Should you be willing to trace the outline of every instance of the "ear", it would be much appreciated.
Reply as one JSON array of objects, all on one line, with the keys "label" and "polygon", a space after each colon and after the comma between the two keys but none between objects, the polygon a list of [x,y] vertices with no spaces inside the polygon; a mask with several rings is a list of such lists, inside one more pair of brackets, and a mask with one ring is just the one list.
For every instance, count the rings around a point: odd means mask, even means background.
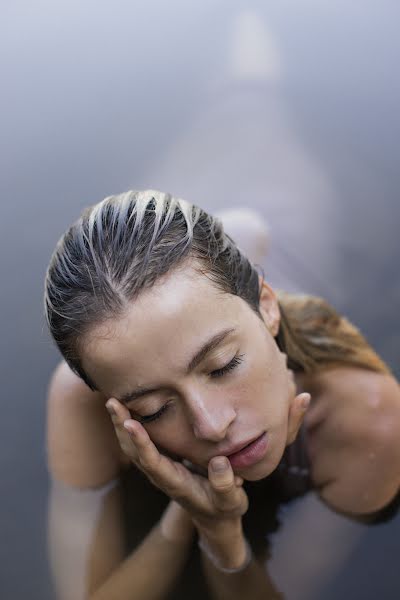
[{"label": "ear", "polygon": [[265,281],[261,275],[259,275],[260,297],[259,308],[263,319],[272,336],[274,337],[278,334],[280,322],[280,313],[278,301],[274,291]]}]

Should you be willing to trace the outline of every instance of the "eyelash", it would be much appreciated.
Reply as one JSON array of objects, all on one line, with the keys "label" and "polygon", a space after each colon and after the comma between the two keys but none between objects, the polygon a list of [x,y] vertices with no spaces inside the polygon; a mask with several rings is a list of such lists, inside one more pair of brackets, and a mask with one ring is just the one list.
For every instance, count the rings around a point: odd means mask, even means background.
[{"label": "eyelash", "polygon": [[[218,378],[223,376],[231,371],[237,367],[243,360],[244,353],[241,355],[237,355],[226,365],[220,369],[211,372],[210,375],[213,378]],[[167,410],[168,404],[165,404],[161,409],[152,415],[143,416],[138,419],[142,424],[146,424],[154,421],[161,417],[162,414]]]},{"label": "eyelash", "polygon": [[237,367],[241,362],[242,362],[244,354],[240,355],[237,355],[226,365],[220,369],[213,371],[212,371],[210,375],[214,378],[216,377],[220,377]]}]

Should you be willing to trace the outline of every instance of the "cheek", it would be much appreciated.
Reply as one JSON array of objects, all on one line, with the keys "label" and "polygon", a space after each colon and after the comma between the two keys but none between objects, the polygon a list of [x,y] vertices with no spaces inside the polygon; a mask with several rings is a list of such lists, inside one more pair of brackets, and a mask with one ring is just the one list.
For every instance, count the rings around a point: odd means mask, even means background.
[{"label": "cheek", "polygon": [[278,351],[273,348],[266,353],[261,354],[253,360],[248,373],[240,386],[238,386],[236,392],[241,399],[240,403],[242,407],[253,407],[279,419],[283,419],[287,417],[288,411],[288,406],[291,390],[290,377],[283,358]]},{"label": "cheek", "polygon": [[168,425],[161,424],[157,430],[154,427],[151,432],[149,427],[148,432],[153,442],[162,453],[176,459],[188,458],[193,447],[193,443],[195,440],[193,433],[188,428],[186,422],[179,422],[175,419],[171,419]]}]

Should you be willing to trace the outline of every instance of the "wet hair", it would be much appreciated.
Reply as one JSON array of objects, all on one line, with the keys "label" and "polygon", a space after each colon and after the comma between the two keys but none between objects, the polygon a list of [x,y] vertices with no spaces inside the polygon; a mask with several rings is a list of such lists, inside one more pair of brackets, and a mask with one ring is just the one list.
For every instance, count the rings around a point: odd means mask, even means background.
[{"label": "wet hair", "polygon": [[58,241],[46,272],[44,302],[46,320],[53,338],[68,365],[93,391],[97,387],[82,367],[81,352],[84,338],[95,326],[123,315],[128,305],[145,290],[150,288],[166,274],[189,262],[198,273],[208,277],[220,291],[241,296],[258,315],[259,289],[257,270],[224,231],[222,222],[200,208],[181,199],[159,191],[147,190],[128,192],[106,198],[101,202],[85,209],[78,220],[71,225]]},{"label": "wet hair", "polygon": [[[82,350],[85,339],[95,327],[123,315],[128,305],[167,274],[174,270],[189,264],[202,276],[208,277],[218,290],[242,298],[261,319],[259,307],[260,290],[259,275],[255,267],[224,230],[221,220],[188,201],[154,190],[128,192],[108,197],[96,204],[88,207],[60,238],[52,255],[45,275],[44,307],[46,320],[52,336],[63,357],[73,371],[94,391],[96,385],[82,367]],[[288,355],[288,366],[294,370],[312,371],[322,363],[358,364],[374,370],[385,370],[385,366],[370,348],[358,331],[323,300],[308,296],[297,296],[278,292],[281,321],[276,341],[280,349]]]}]

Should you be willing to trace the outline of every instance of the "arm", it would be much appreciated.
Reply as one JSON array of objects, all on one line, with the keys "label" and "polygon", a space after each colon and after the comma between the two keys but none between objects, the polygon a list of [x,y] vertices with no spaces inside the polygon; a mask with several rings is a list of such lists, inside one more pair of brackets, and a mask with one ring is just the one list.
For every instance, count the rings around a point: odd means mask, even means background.
[{"label": "arm", "polygon": [[[222,528],[215,528],[211,531],[197,527],[203,548],[202,557],[203,566],[209,588],[215,600],[241,600],[245,598],[252,600],[280,600],[284,597],[276,588],[269,575],[264,564],[251,554],[247,554],[250,549],[247,545],[243,532],[241,519],[228,524]],[[227,573],[221,570],[221,566],[225,568],[239,569],[235,572]]]},{"label": "arm", "polygon": [[[234,474],[229,460],[224,456],[215,456],[210,459],[208,465],[208,478],[190,471],[184,463],[178,462],[159,452],[143,425],[131,418],[128,409],[115,398],[110,398],[106,405],[110,413],[120,445],[123,450],[154,485],[162,490],[171,498],[175,499],[186,509],[198,531],[202,544],[208,546],[208,554],[215,558],[214,564],[206,565],[206,571],[210,577],[210,588],[216,599],[241,598],[237,586],[242,590],[246,589],[246,598],[276,599],[278,596],[269,578],[255,562],[238,572],[226,574],[220,567],[237,570],[242,564],[246,547],[243,535],[241,518],[248,508],[248,499],[243,487],[243,478]],[[307,393],[292,398],[288,419],[288,441],[294,439],[300,426],[311,396]],[[221,469],[219,465],[222,461],[226,465]]]},{"label": "arm", "polygon": [[133,437],[129,440],[121,425],[124,421],[124,407],[117,404],[114,398],[112,409],[116,411],[112,417],[119,435],[121,445],[134,456],[149,478],[173,498],[174,494],[187,509],[203,543],[207,545],[211,554],[216,557],[217,567],[210,560],[205,563],[205,571],[212,597],[217,600],[229,598],[241,600],[246,589],[245,597],[251,600],[266,599],[274,600],[279,597],[262,566],[254,561],[243,571],[228,575],[220,570],[219,565],[229,568],[236,568],[246,557],[246,546],[243,535],[241,517],[247,509],[248,504],[247,497],[242,487],[243,479],[234,475],[229,462],[223,457],[228,465],[227,471],[222,476],[214,469],[215,457],[208,464],[208,478],[189,472],[181,463],[176,463],[160,454],[141,425],[137,422],[130,420],[125,425]]},{"label": "arm", "polygon": [[118,482],[120,467],[118,445],[104,405],[79,379],[60,365],[50,383],[48,399],[48,451],[51,486],[48,519],[48,536],[51,568],[58,600],[69,600],[118,598],[120,600],[164,598],[186,560],[194,528],[184,510],[170,502],[161,518],[132,553],[125,558],[123,527],[121,511],[121,491]]},{"label": "arm", "polygon": [[89,596],[90,600],[122,600],[126,599],[151,600],[167,597],[167,593],[171,588],[185,564],[187,558],[193,530],[190,521],[180,506],[172,502],[168,506],[161,519],[133,552],[121,563],[117,567],[105,581]]},{"label": "arm", "polygon": [[133,552],[125,558],[120,519],[120,491],[117,483],[108,491],[75,489],[53,481],[50,498],[49,521],[49,544],[51,569],[56,589],[56,595],[59,600],[78,600],[86,598],[93,600],[106,600],[110,598],[127,599],[149,599],[164,598],[182,569],[188,555],[189,545],[192,538],[192,528],[189,520],[182,509],[173,503],[169,504],[161,519]]}]

